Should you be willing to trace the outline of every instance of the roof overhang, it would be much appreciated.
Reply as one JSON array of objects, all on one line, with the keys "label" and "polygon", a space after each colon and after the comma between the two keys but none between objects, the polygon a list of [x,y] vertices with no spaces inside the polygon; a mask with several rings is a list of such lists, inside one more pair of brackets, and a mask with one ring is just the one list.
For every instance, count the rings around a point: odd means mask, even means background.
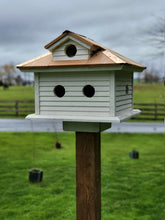
[{"label": "roof overhang", "polygon": [[142,70],[141,68],[132,66],[130,65],[121,64],[119,65],[111,65],[107,66],[103,65],[97,65],[93,66],[93,65],[88,66],[90,65],[84,66],[86,65],[80,66],[68,66],[64,67],[64,66],[55,67],[51,66],[43,67],[22,67],[24,68],[18,67],[21,70],[19,71],[26,72],[61,72],[91,72],[112,71],[116,71],[120,70],[134,72],[141,72]]},{"label": "roof overhang", "polygon": [[119,62],[112,57],[107,57],[104,53],[104,51],[99,51],[88,60],[79,60],[59,61],[53,61],[52,59],[52,55],[50,52],[46,54],[33,59],[18,65],[17,64],[17,68],[21,70],[23,72],[54,72],[59,71],[57,72],[79,71],[77,70],[84,71],[99,71],[104,70],[102,71],[119,70],[123,70],[128,71],[139,72],[143,71],[146,67],[134,62],[127,62],[123,61]]}]

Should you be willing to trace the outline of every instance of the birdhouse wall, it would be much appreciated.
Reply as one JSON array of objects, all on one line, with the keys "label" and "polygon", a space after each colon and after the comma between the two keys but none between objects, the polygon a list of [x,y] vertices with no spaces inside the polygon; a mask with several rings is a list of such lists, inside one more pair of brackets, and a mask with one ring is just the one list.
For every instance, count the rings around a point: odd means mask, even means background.
[{"label": "birdhouse wall", "polygon": [[[61,118],[67,116],[72,116],[77,117],[77,121],[79,116],[99,117],[100,116],[114,116],[114,73],[104,73],[90,72],[80,73],[75,72],[71,73],[37,73],[35,77],[39,79],[34,82],[37,82],[36,89],[36,103],[39,107],[36,107],[36,114],[44,115],[48,115],[61,116]],[[94,96],[90,98],[85,96],[83,92],[83,88],[87,85],[94,86],[95,92]],[[61,98],[56,96],[54,93],[54,88],[58,85],[62,85],[65,89],[65,95]]]},{"label": "birdhouse wall", "polygon": [[[89,59],[90,54],[90,50],[87,48],[72,40],[69,40],[59,46],[53,50],[52,55],[53,53],[53,60],[84,60]],[[75,55],[76,56],[71,57],[67,56],[66,52],[66,48],[70,45],[74,45],[76,47],[77,51]]]},{"label": "birdhouse wall", "polygon": [[131,111],[133,108],[133,73],[131,72],[126,72],[120,71],[122,72],[115,72],[115,115],[118,116],[122,115],[123,113]]}]

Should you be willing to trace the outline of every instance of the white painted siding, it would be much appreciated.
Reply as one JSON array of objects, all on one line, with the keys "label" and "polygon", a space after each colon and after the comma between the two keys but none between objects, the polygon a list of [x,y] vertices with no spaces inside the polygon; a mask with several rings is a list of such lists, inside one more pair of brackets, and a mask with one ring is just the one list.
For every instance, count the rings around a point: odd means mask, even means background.
[{"label": "white painted siding", "polygon": [[[54,49],[52,53],[53,54],[53,58],[54,62],[56,60],[80,60],[89,59],[90,54],[89,53],[89,49],[86,48],[76,42],[72,40],[68,40],[70,41],[67,41],[58,47]],[[76,45],[77,51],[76,55],[72,57],[68,57],[65,52],[65,48],[69,45],[73,44],[75,47]]]},{"label": "white painted siding", "polygon": [[[131,72],[116,72],[115,75],[115,108],[116,116],[119,116],[126,112],[128,112],[132,110],[133,106],[133,73]],[[128,92],[127,90],[128,88]]]},{"label": "white painted siding", "polygon": [[36,115],[40,114],[39,104],[40,106],[39,101],[39,73],[35,73],[34,78],[35,76],[35,114],[38,114]]},{"label": "white painted siding", "polygon": [[[84,73],[40,73],[39,98],[40,96],[40,114],[43,115],[69,116],[112,116],[113,114],[112,109],[109,107],[113,105],[110,99],[111,99],[111,95],[110,80],[112,74],[108,73],[96,73],[86,72]],[[92,85],[95,89],[95,95],[91,98],[86,97],[83,93],[83,87],[86,85]],[[65,95],[61,98],[56,96],[53,91],[55,86],[62,85],[65,89]]]}]

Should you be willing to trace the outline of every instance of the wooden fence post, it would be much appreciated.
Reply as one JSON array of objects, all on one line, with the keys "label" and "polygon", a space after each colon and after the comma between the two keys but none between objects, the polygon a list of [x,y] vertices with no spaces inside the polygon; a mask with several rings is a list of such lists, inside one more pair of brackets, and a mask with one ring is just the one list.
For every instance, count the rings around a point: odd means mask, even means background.
[{"label": "wooden fence post", "polygon": [[17,117],[19,114],[19,101],[16,101],[15,103],[16,115]]},{"label": "wooden fence post", "polygon": [[155,106],[154,111],[154,120],[157,120],[157,104],[154,104],[154,108]]},{"label": "wooden fence post", "polygon": [[101,163],[100,142],[100,132],[95,133],[91,132],[76,132],[76,183],[77,215],[77,220],[101,220]]}]

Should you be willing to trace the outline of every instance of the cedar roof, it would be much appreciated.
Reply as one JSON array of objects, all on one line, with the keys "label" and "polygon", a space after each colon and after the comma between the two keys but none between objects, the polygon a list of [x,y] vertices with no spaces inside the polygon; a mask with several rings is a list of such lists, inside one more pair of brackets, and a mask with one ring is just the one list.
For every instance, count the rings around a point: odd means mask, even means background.
[{"label": "cedar roof", "polygon": [[57,61],[53,61],[52,53],[50,52],[18,65],[16,67],[22,70],[25,69],[46,68],[51,67],[49,68],[62,67],[71,67],[75,66],[79,67],[86,66],[106,66],[121,65],[125,65],[134,67],[138,70],[136,71],[141,71],[146,68],[146,67],[138,63],[115,52],[104,47],[92,40],[84,36],[68,31],[64,31],[61,35],[51,42],[44,47],[47,49],[57,42],[65,36],[69,34],[70,35],[78,39],[87,44],[93,48],[95,48],[96,52],[87,60],[71,60]]}]

